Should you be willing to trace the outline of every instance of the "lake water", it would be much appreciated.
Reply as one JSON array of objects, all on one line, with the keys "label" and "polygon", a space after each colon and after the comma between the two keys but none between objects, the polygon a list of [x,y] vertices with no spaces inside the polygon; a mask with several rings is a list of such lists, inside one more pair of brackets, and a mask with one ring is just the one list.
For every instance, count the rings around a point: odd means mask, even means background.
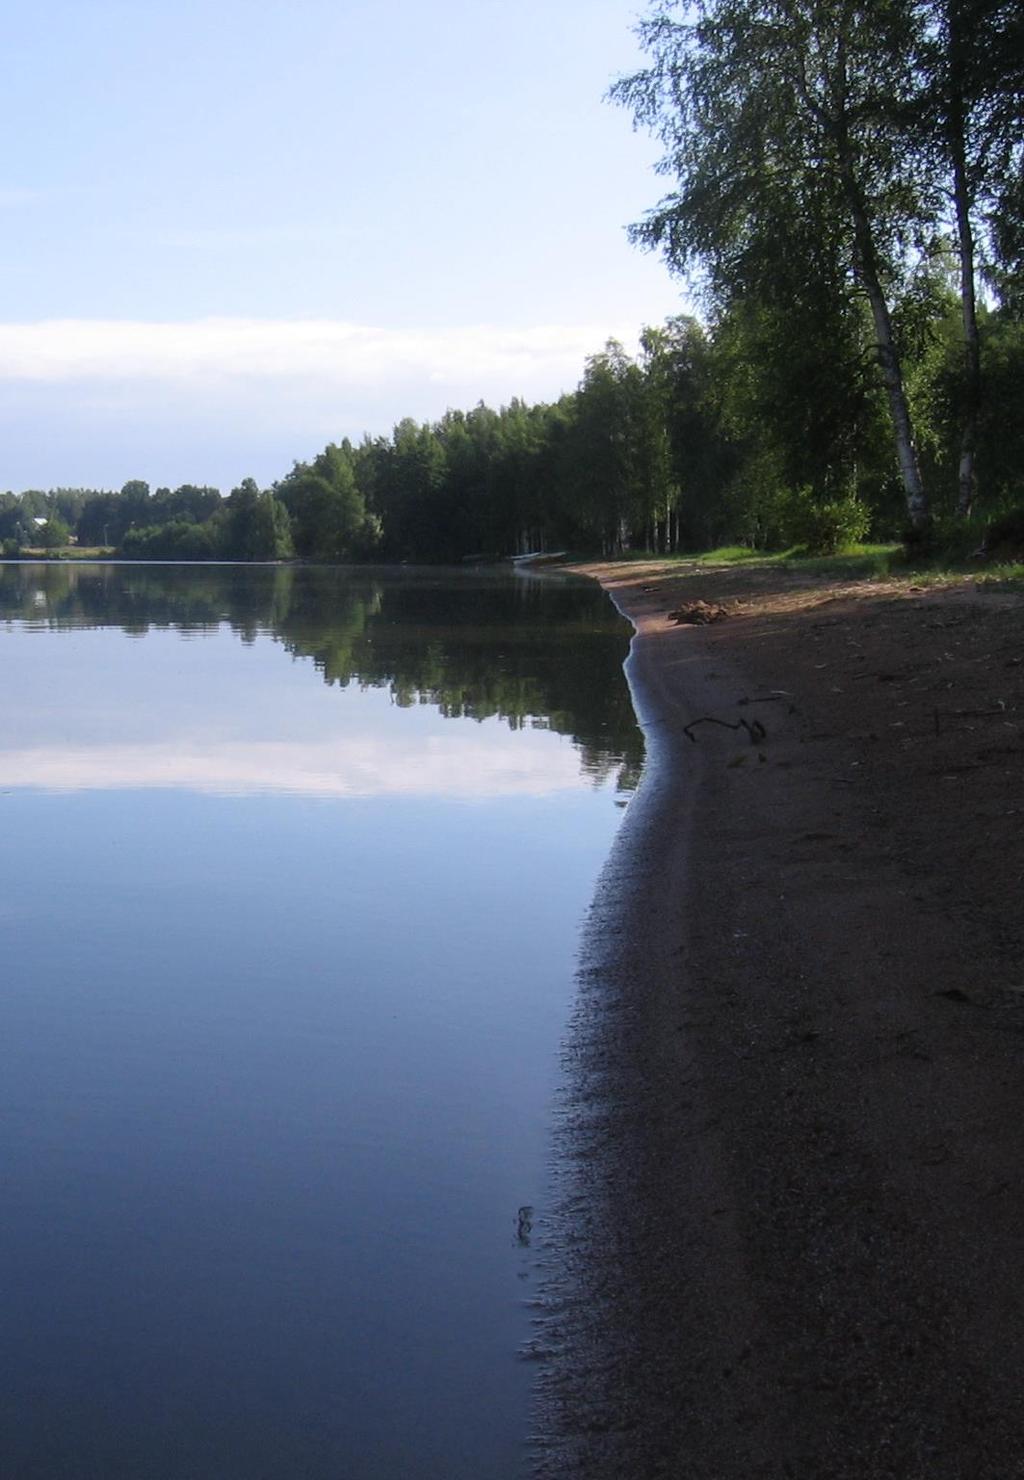
[{"label": "lake water", "polygon": [[0,1173],[0,1475],[44,1480],[503,1480],[524,1474],[531,1366],[519,1359],[537,1273],[520,1207],[543,1213],[559,1043],[571,1005],[577,933],[642,755],[621,667],[629,630],[590,584],[495,572],[441,574],[275,568],[0,564]]}]

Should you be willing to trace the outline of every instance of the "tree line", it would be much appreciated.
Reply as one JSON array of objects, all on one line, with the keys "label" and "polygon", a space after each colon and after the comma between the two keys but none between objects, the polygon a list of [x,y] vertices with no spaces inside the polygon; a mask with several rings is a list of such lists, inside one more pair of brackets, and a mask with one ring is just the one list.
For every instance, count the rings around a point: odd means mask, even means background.
[{"label": "tree line", "polygon": [[[588,360],[578,389],[553,403],[451,411],[434,423],[400,422],[389,436],[332,444],[265,490],[247,478],[226,497],[206,485],[151,490],[138,480],[115,492],[73,488],[0,495],[0,537],[5,555],[69,543],[112,550],[126,558],[165,560],[458,561],[550,549],[616,553],[631,547],[661,551],[694,550],[737,542],[758,549],[794,545],[823,551],[862,537],[898,538],[905,528],[905,503],[883,392],[864,347],[793,340],[782,316],[749,298],[731,305],[710,328],[684,317],[645,331],[636,357],[613,341]],[[903,375],[934,520],[958,523],[960,343],[958,307],[948,281],[938,278],[903,307],[914,325],[914,353],[903,355]],[[1024,433],[1019,388],[1024,382],[1024,325],[1007,306],[981,306],[977,319],[987,378],[976,421],[979,450],[970,539],[978,543],[978,528],[1023,501]]]},{"label": "tree line", "polygon": [[0,496],[0,538],[6,553],[70,539],[148,559],[451,561],[558,548],[614,553],[631,546],[667,552],[730,543],[825,550],[866,537],[979,541],[986,525],[1009,534],[1024,552],[1024,416],[1024,11],[1017,0],[657,0],[639,32],[649,64],[615,85],[611,94],[661,139],[668,194],[632,231],[699,292],[703,314],[643,329],[633,356],[613,340],[586,362],[578,388],[551,403],[449,411],[434,423],[401,420],[389,435],[331,444],[265,490],[246,478],[226,498],[207,486],[155,490],[131,481],[118,493],[65,489]]}]

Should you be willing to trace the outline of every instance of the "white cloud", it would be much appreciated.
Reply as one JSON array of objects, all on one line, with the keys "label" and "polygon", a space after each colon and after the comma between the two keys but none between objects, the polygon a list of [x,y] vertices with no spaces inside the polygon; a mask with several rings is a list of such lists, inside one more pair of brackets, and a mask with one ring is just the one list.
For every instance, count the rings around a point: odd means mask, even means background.
[{"label": "white cloud", "polygon": [[119,486],[128,478],[145,477],[154,487],[192,481],[230,488],[244,474],[267,484],[328,441],[386,434],[403,417],[432,422],[451,407],[469,409],[481,401],[498,408],[518,396],[529,403],[552,401],[578,385],[587,355],[599,350],[610,332],[630,348],[636,326],[547,323],[519,329],[486,325],[400,329],[337,320],[214,317],[180,322],[82,319],[0,324],[0,487]]},{"label": "white cloud", "polygon": [[609,332],[607,325],[542,325],[519,330],[484,325],[400,330],[325,319],[284,320],[209,318],[185,322],[63,319],[21,324],[0,324],[0,381],[38,383],[152,381],[196,383],[313,380],[339,388],[419,380],[438,386],[460,387],[470,380],[485,386],[504,381],[530,395],[537,385],[574,387],[582,372],[584,357],[601,347]]},{"label": "white cloud", "polygon": [[317,742],[249,741],[227,740],[105,744],[86,747],[37,746],[0,752],[0,791],[27,788],[58,792],[141,789],[174,789],[217,795],[277,793],[333,798],[384,796],[435,797],[469,800],[517,795],[540,796],[591,786],[570,743],[547,735],[533,737],[554,743],[522,745],[522,735],[430,737],[414,742],[373,737]]}]

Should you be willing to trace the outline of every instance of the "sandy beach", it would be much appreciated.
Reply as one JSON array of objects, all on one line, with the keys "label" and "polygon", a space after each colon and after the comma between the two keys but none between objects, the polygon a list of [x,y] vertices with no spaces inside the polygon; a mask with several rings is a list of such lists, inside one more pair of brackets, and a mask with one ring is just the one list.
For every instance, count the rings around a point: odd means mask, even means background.
[{"label": "sandy beach", "polygon": [[[1024,1475],[1024,941],[1024,597],[968,583],[933,591],[900,583],[839,585],[778,569],[695,570],[654,562],[586,567],[637,628],[627,671],[648,746],[649,765],[603,877],[585,933],[579,1007],[566,1054],[567,1086],[559,1133],[563,1201],[545,1227],[547,1276],[536,1458],[538,1475],[746,1480],[766,1476],[818,1480],[1007,1480]],[[712,625],[677,624],[668,614],[699,599],[725,609]]]}]

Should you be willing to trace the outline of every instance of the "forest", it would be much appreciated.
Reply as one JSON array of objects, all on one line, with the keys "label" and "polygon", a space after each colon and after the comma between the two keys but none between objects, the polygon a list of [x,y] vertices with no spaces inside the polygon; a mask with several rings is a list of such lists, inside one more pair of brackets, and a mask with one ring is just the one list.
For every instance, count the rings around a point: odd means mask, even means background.
[{"label": "forest", "polygon": [[1024,15],[1016,0],[705,0],[704,5],[656,4],[638,28],[647,66],[614,84],[611,97],[660,140],[666,193],[631,233],[690,285],[701,311],[641,330],[635,354],[613,340],[587,360],[576,389],[551,403],[449,410],[435,423],[400,420],[390,434],[330,444],[264,489],[246,477],[226,496],[205,485],[155,489],[136,479],[116,491],[63,488],[0,494],[2,553],[75,544],[140,559],[454,562],[548,549],[603,552],[700,550],[724,544],[829,552],[869,538],[968,551],[984,544],[1024,554]]}]

